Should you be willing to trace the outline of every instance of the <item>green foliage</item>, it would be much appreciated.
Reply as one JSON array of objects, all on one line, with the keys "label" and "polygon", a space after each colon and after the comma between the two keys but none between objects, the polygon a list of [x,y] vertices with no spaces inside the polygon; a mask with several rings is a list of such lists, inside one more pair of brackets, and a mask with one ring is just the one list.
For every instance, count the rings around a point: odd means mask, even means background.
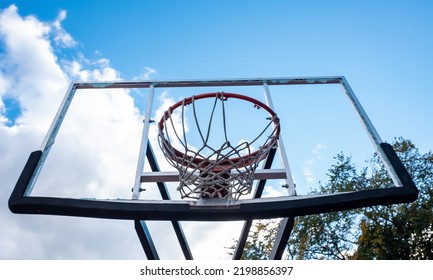
[{"label": "green foliage", "polygon": [[[419,151],[411,141],[399,138],[394,144],[394,148],[411,175],[420,192],[418,199],[414,202],[410,204],[406,204],[382,206],[370,207],[363,211],[364,217],[361,222],[361,229],[362,233],[357,242],[358,248],[352,258],[359,259],[433,259],[433,154],[430,152],[426,154],[420,154]],[[384,167],[377,164],[376,157],[373,162],[377,167],[374,172],[372,180],[378,181],[390,180],[381,176],[384,172]]]},{"label": "green foliage", "polygon": [[[433,259],[433,156],[432,152],[421,154],[411,141],[399,138],[393,142],[393,147],[411,175],[420,192],[419,198],[415,202],[408,204],[389,205],[300,217],[295,218],[295,225],[287,247],[287,257],[291,259],[400,259]],[[351,158],[340,154],[335,157],[337,163],[330,168],[328,173],[329,181],[321,186],[315,193],[329,193],[391,187],[392,183],[385,169],[378,156],[374,155],[369,162],[369,166],[360,170],[351,162]],[[251,234],[246,247],[245,259],[266,259],[272,248],[273,241],[278,228],[278,223],[268,223],[262,220]]]},{"label": "green foliage", "polygon": [[[330,259],[341,260],[349,258],[351,254],[355,249],[355,245],[359,230],[356,228],[360,210],[353,210],[351,211],[342,211],[323,214],[298,217],[295,220],[295,226],[291,235],[288,246],[289,258],[296,259]],[[366,183],[366,168],[359,173],[349,157],[340,154],[335,157],[337,163],[331,167],[328,174],[329,180],[325,185],[321,185],[318,191],[312,193],[330,193],[359,190],[365,187]]]},{"label": "green foliage", "polygon": [[[279,220],[259,220],[254,223],[252,232],[251,231],[245,246],[246,250],[245,249],[241,257],[242,260],[267,260],[272,250],[274,238],[278,230]],[[236,246],[235,244],[228,249],[235,250]]]}]

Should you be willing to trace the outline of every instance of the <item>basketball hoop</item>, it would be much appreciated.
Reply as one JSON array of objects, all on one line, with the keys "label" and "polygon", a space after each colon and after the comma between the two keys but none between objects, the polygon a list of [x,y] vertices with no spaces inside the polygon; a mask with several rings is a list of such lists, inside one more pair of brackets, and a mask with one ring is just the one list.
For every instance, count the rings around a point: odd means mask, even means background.
[{"label": "basketball hoop", "polygon": [[[217,198],[231,200],[238,200],[240,196],[250,194],[254,178],[254,174],[259,162],[267,157],[271,149],[276,147],[280,132],[280,125],[279,120],[274,111],[265,104],[250,97],[233,93],[217,92],[197,95],[181,100],[166,110],[158,124],[159,132],[158,137],[160,147],[169,163],[178,170],[180,183],[178,188],[182,198],[204,199]],[[265,126],[263,130],[259,129],[258,135],[254,139],[242,140],[236,145],[231,142],[227,130],[228,119],[226,117],[225,103],[232,99],[236,99],[253,104],[253,108],[267,110]],[[200,147],[195,147],[190,144],[186,136],[187,132],[185,112],[188,105],[192,105],[194,120],[187,125],[195,125],[199,135],[195,135],[201,140]],[[207,128],[203,129],[196,108],[196,101],[214,98],[212,108],[209,108],[210,116]],[[210,141],[211,129],[221,129],[220,135],[224,136],[222,142],[216,145]],[[219,127],[214,121],[217,108],[221,108],[221,123]],[[173,118],[175,111],[179,112],[182,124],[176,126]],[[253,145],[260,148],[254,150]]]},{"label": "basketball hoop", "polygon": [[[80,82],[71,83],[39,149],[32,151],[8,199],[8,208],[15,214],[50,215],[104,219],[134,220],[135,230],[148,259],[160,259],[146,221],[170,221],[185,258],[192,259],[192,255],[180,221],[245,221],[234,255],[234,259],[241,258],[250,230],[252,220],[284,217],[279,228],[269,259],[280,259],[293,225],[293,217],[319,214],[385,205],[390,205],[413,202],[418,198],[419,192],[408,171],[391,145],[382,141],[379,135],[344,76],[328,77],[299,77],[203,80]],[[267,180],[293,180],[280,131],[280,121],[272,110],[272,102],[269,87],[284,87],[297,85],[340,85],[343,91],[383,164],[393,184],[384,183],[381,187],[365,185],[354,191],[336,190],[332,193],[320,194],[293,195],[277,197],[262,197]],[[66,139],[56,140],[71,107],[81,91],[96,90],[107,93],[114,89],[145,89],[149,90],[142,132],[135,179],[131,199],[115,197],[89,198],[86,188],[79,198],[49,194],[53,187],[63,193],[70,189],[70,184],[65,182],[65,174],[55,174],[44,167],[54,144]],[[246,87],[253,92],[256,86],[263,87],[269,106],[249,97],[231,93],[208,93],[187,98],[168,108],[158,123],[159,135],[159,144],[168,162],[180,171],[174,172],[159,168],[162,158],[155,155],[149,137],[151,117],[154,112],[153,101],[156,93],[165,93],[156,89],[189,89],[194,90],[212,87]],[[161,199],[140,198],[143,183],[156,183]],[[194,198],[198,200],[172,200],[166,184],[180,180],[179,190],[183,198]],[[280,155],[283,169],[271,168],[277,151]],[[80,169],[66,168],[66,177],[74,177]],[[251,197],[238,198],[250,192],[253,181],[257,184]],[[290,102],[291,107],[298,106],[288,93],[284,102]],[[31,195],[35,188],[38,194],[48,192],[47,196]],[[63,142],[60,148],[77,148]],[[143,173],[146,160],[151,171]],[[114,160],[122,160],[124,156],[115,154]],[[77,194],[86,186],[77,186]],[[43,181],[37,178],[44,173]],[[262,159],[263,165],[257,168]],[[107,176],[111,170],[105,170]],[[123,185],[129,186],[128,180]],[[129,122],[125,122],[129,130]],[[125,145],[123,141],[117,144]],[[288,104],[281,104],[283,108]]]}]

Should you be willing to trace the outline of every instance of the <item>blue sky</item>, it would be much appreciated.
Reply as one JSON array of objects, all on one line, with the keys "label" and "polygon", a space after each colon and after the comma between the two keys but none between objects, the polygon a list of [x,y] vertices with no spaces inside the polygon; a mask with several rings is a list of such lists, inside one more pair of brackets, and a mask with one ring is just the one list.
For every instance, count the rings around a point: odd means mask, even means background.
[{"label": "blue sky", "polygon": [[[41,20],[53,20],[60,10],[66,10],[69,16],[62,26],[78,41],[78,49],[90,58],[97,52],[110,59],[111,64],[122,72],[125,79],[131,79],[143,70],[145,64],[158,70],[158,78],[195,78],[259,76],[338,75],[368,75],[371,70],[383,77],[393,76],[397,74],[410,74],[413,70],[429,66],[431,58],[423,56],[432,44],[429,27],[431,22],[429,1],[393,1],[391,6],[388,1],[347,3],[347,1],[273,1],[269,2],[257,1],[200,1],[129,1],[125,2],[111,1],[103,5],[96,1],[79,2],[75,1],[3,1],[17,4],[22,15],[35,14]],[[427,71],[417,71],[419,75]]]},{"label": "blue sky", "polygon": [[[69,82],[82,79],[157,79],[161,80],[231,78],[321,76],[345,76],[384,140],[389,142],[400,136],[410,139],[424,152],[431,150],[433,141],[431,129],[433,97],[430,82],[433,72],[433,3],[429,1],[100,1],[4,1],[0,2],[0,13],[4,21],[0,28],[0,66],[1,152],[6,155],[0,166],[0,171],[4,179],[2,201],[6,201],[29,152],[38,148]],[[324,97],[302,87],[289,90],[290,98],[280,89],[273,91],[277,113],[286,121],[284,139],[289,145],[295,177],[303,193],[322,179],[335,154],[342,150],[362,163],[373,151],[357,139],[365,137],[355,121],[348,104],[335,95]],[[85,235],[77,229],[74,241],[78,248],[51,246],[46,238],[36,238],[33,253],[25,252],[24,245],[14,240],[17,233],[33,231],[36,237],[47,233],[47,221],[58,223],[57,244],[67,242],[59,236],[71,227],[69,218],[37,217],[29,223],[29,218],[10,214],[5,203],[1,203],[1,216],[13,230],[6,231],[0,246],[8,246],[8,250],[0,250],[0,258],[124,258],[124,251],[134,252],[128,258],[141,258],[143,253],[134,246],[137,241],[131,225],[126,225],[130,229],[121,231],[131,242],[118,250],[103,248],[103,244],[90,246],[93,234]],[[106,222],[72,221],[98,232],[121,226]],[[6,23],[12,18],[25,22],[26,29],[12,30]],[[137,116],[119,112],[119,117],[127,124],[134,123]],[[45,29],[42,36],[28,36],[17,45],[15,40],[26,37],[21,32],[36,32]],[[157,100],[157,108],[168,100],[175,101],[177,96],[160,94],[165,97]],[[111,97],[126,110],[131,106],[130,100]],[[338,88],[331,87],[317,90],[320,94],[339,92]],[[60,151],[53,155],[53,167],[66,153]],[[135,92],[135,105],[143,105],[140,99],[145,93]],[[86,155],[87,163],[82,166],[91,168],[95,158]],[[114,170],[121,167],[106,164],[104,168]],[[166,248],[167,258],[177,258]],[[92,102],[82,107],[92,111]],[[79,117],[81,112],[79,107],[72,115]],[[210,226],[200,225],[205,232]],[[15,5],[17,9],[13,13],[10,5]]]}]

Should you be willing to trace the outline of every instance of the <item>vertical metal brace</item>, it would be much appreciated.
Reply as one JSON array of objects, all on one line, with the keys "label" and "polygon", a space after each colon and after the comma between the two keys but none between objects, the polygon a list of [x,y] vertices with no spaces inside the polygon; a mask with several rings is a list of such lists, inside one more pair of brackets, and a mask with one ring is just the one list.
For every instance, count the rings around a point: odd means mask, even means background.
[{"label": "vertical metal brace", "polygon": [[[180,246],[184,255],[186,260],[192,260],[193,258],[191,251],[181,225],[179,221],[172,220],[171,222],[177,238]],[[146,150],[147,157],[151,170],[155,172],[159,172],[160,168],[157,161],[151,145],[148,141],[147,148],[147,152]],[[163,200],[171,200],[170,195],[164,182],[157,182],[157,185]],[[151,237],[149,232],[148,238],[152,238]]]},{"label": "vertical metal brace", "polygon": [[148,260],[159,260],[160,258],[158,254],[155,246],[151,237],[151,235],[147,225],[145,221],[135,220],[134,222],[135,228],[141,244],[145,252],[146,256]]},{"label": "vertical metal brace", "polygon": [[371,141],[389,174],[395,186],[403,186],[403,185],[394,169],[392,167],[391,163],[389,162],[380,145],[383,142],[381,138],[363,108],[344,76],[341,79],[341,83],[345,92],[356,112],[361,122]]},{"label": "vertical metal brace", "polygon": [[[270,261],[271,260],[281,259],[291,233],[294,223],[294,217],[286,217],[281,221],[273,247],[269,257]],[[296,188],[293,179],[284,144],[281,134],[278,142],[281,161],[287,175],[285,180],[288,187],[288,193],[292,196],[296,196]],[[275,111],[268,84],[265,80],[263,83],[265,93],[266,101],[269,107]]]},{"label": "vertical metal brace", "polygon": [[64,119],[69,108],[76,91],[76,87],[74,83],[70,83],[69,87],[56,114],[48,131],[40,147],[42,154],[38,164],[28,185],[24,193],[24,196],[30,196],[36,181],[43,166],[51,148],[60,129],[62,123]]},{"label": "vertical metal brace", "polygon": [[146,106],[146,110],[142,133],[140,148],[136,172],[134,185],[133,189],[132,200],[138,200],[140,195],[141,177],[144,167],[145,162],[148,139],[150,119],[152,108],[154,96],[154,84],[151,84],[149,88],[148,98]]},{"label": "vertical metal brace", "polygon": [[[154,96],[154,86],[152,83],[149,88],[149,94],[146,109],[141,140],[140,149],[133,192],[132,200],[138,200],[140,195],[141,177],[144,167],[145,160],[147,156],[152,171],[160,171],[160,170],[148,138],[150,121]],[[135,222],[135,229],[148,259],[159,259],[159,257],[151,236],[150,232],[145,222],[137,220]],[[182,228],[179,221],[172,221],[172,225],[183,252],[186,259],[191,260],[193,259],[191,252]],[[157,183],[161,195],[164,200],[170,200],[169,194],[164,183]]]},{"label": "vertical metal brace", "polygon": [[279,229],[276,235],[274,245],[270,254],[269,259],[270,260],[281,260],[283,256],[286,247],[290,236],[294,226],[295,221],[294,217],[289,217],[285,218],[281,221]]},{"label": "vertical metal brace", "polygon": [[[282,135],[279,136],[278,144],[279,148],[278,149],[283,167],[286,171],[287,177],[285,180],[286,184],[288,188],[289,195],[296,195],[296,191],[295,186],[293,179],[292,174],[288,160],[282,137]],[[267,105],[273,110],[275,110],[272,99],[270,94],[269,87],[266,81],[264,81],[263,84],[266,101]]]},{"label": "vertical metal brace", "polygon": [[[235,250],[233,254],[233,260],[240,260],[244,251],[248,237],[250,231],[253,223],[252,219],[245,221],[239,238],[237,242]],[[256,199],[261,197],[267,180],[263,179],[258,182],[253,195],[253,198]],[[270,169],[276,153],[276,149],[271,149],[269,154],[264,163],[262,169]]]}]

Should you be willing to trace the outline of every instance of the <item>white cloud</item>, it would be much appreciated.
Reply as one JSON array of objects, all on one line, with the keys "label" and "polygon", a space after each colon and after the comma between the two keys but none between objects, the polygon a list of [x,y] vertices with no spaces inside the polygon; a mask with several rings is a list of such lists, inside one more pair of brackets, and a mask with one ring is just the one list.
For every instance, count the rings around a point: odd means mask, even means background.
[{"label": "white cloud", "polygon": [[110,61],[105,58],[100,58],[94,61],[89,60],[81,56],[80,55],[80,60],[67,61],[63,61],[62,64],[64,70],[72,79],[82,81],[115,81],[121,79],[119,72],[110,66]]},{"label": "white cloud", "polygon": [[[4,45],[4,52],[0,61],[0,156],[1,202],[7,200],[30,152],[38,149],[65,93],[70,80],[120,80],[120,72],[111,67],[108,59],[101,57],[94,62],[78,54],[79,60],[60,61],[56,55],[57,48],[70,47],[77,43],[60,25],[66,18],[66,11],[61,11],[53,22],[41,22],[34,16],[21,17],[15,5],[0,11],[0,43]],[[92,196],[101,198],[114,197],[130,198],[132,181],[135,172],[137,153],[142,126],[142,117],[134,104],[134,100],[127,90],[99,90],[79,90],[67,116],[33,194],[54,195],[76,197]],[[0,207],[0,233],[0,259],[140,259],[145,257],[133,227],[132,221],[85,219],[66,217],[11,214],[5,203]],[[240,228],[233,227],[233,223],[186,223],[184,229],[188,236],[195,258],[224,258],[233,238],[237,237]],[[178,241],[174,236],[168,240],[165,234],[171,223],[152,223],[151,230],[163,258],[173,259],[182,258],[180,251],[172,251]],[[20,116],[12,126],[6,126],[3,99],[6,95],[17,100],[22,111]],[[163,111],[175,101],[166,93],[160,96],[161,107],[155,111],[155,120],[161,117]],[[164,159],[157,145],[156,125],[152,127],[149,136],[158,159]],[[156,187],[152,186],[142,195],[146,198],[158,197]],[[166,171],[169,167],[165,160],[160,160],[161,167]],[[157,72],[149,67],[147,76]],[[175,123],[180,124],[180,116],[175,115]],[[178,197],[177,192],[172,192],[172,197]],[[169,188],[174,189],[176,184],[170,184]],[[225,232],[224,238],[220,236],[220,232]]]},{"label": "white cloud", "polygon": [[321,153],[321,151],[325,149],[327,147],[321,144],[319,144],[312,150],[313,154],[317,155],[316,156],[316,159],[320,159],[322,158]]},{"label": "white cloud", "polygon": [[314,169],[318,161],[322,159],[321,152],[327,147],[321,144],[317,144],[312,150],[312,153],[314,157],[313,159],[306,160],[304,165],[303,168],[303,174],[308,184],[309,183],[314,183],[316,180],[314,172]]},{"label": "white cloud", "polygon": [[61,24],[65,20],[67,16],[67,12],[65,10],[61,10],[63,11],[60,11],[57,18],[52,24],[54,38],[54,42],[59,45],[62,46],[70,48],[70,47],[74,47],[76,44],[75,40],[73,39],[71,35],[64,30]]},{"label": "white cloud", "polygon": [[310,160],[306,162],[306,164],[303,168],[303,174],[305,178],[308,183],[313,183],[315,180],[314,174],[312,169],[314,161]]},{"label": "white cloud", "polygon": [[152,79],[158,72],[157,70],[148,66],[146,66],[142,69],[144,70],[143,73],[138,76],[134,77],[133,80],[152,80]]},{"label": "white cloud", "polygon": [[144,80],[148,80],[154,75],[157,73],[157,69],[156,71],[155,69],[148,67],[143,68],[145,69],[145,73],[143,74],[143,78]]},{"label": "white cloud", "polygon": [[67,84],[67,79],[57,62],[57,58],[53,53],[48,38],[50,30],[49,24],[42,23],[32,16],[28,16],[24,18],[19,15],[17,7],[13,5],[1,12],[0,19],[0,37],[5,47],[6,53],[0,62],[0,69],[2,69],[4,79],[8,80],[8,90],[6,94],[10,97],[18,99],[22,110],[26,112],[18,121],[20,123],[26,123],[30,126],[40,130],[44,129],[51,119],[53,110],[57,107],[61,99],[61,93],[65,91]]},{"label": "white cloud", "polygon": [[7,79],[5,78],[4,77],[0,71],[0,114],[0,123],[5,123],[9,120],[3,115],[6,113],[6,109],[5,105],[3,101],[3,97],[6,93],[8,89],[9,85],[8,85],[9,83]]},{"label": "white cloud", "polygon": [[275,186],[269,185],[264,188],[264,192],[263,197],[277,197],[286,196],[288,195],[287,188],[282,187],[282,185],[279,185]]},{"label": "white cloud", "polygon": [[[56,47],[63,47],[73,42],[63,37],[62,46],[57,45],[58,40],[67,33],[62,32],[60,24],[66,17],[66,13],[61,12],[54,23],[41,22],[34,16],[23,17],[19,15],[17,7],[13,5],[0,11],[0,39],[5,51],[0,61],[1,93],[0,98],[6,97],[18,99],[22,112],[16,123],[9,127],[0,122],[0,176],[2,180],[0,196],[1,202],[7,200],[30,152],[38,149],[68,86],[70,77],[108,80],[119,79],[119,73],[109,66],[108,60],[101,59],[89,69],[75,60],[69,62],[77,76],[64,72],[55,53]],[[132,99],[126,91],[116,90],[105,94],[95,92],[86,100],[77,99],[77,106],[68,114],[69,121],[62,130],[63,136],[54,147],[52,157],[48,157],[46,173],[50,175],[42,179],[45,187],[34,191],[52,193],[52,189],[59,189],[59,193],[77,195],[75,187],[81,186],[94,195],[116,195],[121,192],[130,193],[130,187],[125,185],[123,180],[119,180],[118,173],[128,173],[131,166],[134,173],[135,164],[128,161],[135,155],[128,149],[128,145],[121,146],[109,145],[117,142],[128,141],[137,141],[138,137],[134,137],[134,125],[141,123]],[[2,203],[0,213],[2,238],[0,240],[0,259],[100,259],[143,258],[144,254],[139,244],[131,221],[116,221],[93,219],[81,219],[51,216],[17,215],[10,213],[6,203]],[[114,184],[108,188],[95,188],[95,184],[103,187],[107,180]],[[91,133],[74,135],[74,128]],[[68,175],[56,182],[62,173]],[[110,178],[104,176],[108,173],[114,175]],[[106,152],[96,152],[105,147]],[[114,156],[124,160],[112,160]],[[3,120],[5,111],[0,111]]]}]

